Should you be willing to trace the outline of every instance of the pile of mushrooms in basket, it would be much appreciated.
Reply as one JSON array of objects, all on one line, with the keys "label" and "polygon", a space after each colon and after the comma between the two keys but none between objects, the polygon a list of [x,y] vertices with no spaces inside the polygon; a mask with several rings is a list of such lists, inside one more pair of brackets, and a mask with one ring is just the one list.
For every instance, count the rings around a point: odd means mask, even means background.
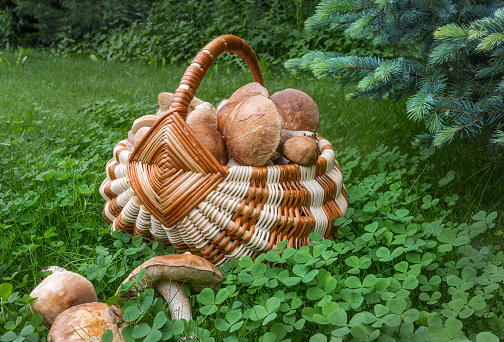
[{"label": "pile of mushrooms in basket", "polygon": [[[186,122],[218,161],[223,165],[261,166],[284,165],[291,163],[303,165],[315,164],[320,153],[316,136],[319,123],[319,112],[315,101],[304,92],[294,89],[285,89],[271,95],[267,89],[258,83],[252,82],[236,90],[228,99],[221,101],[216,108],[211,104],[195,97],[189,106],[189,112]],[[147,115],[136,120],[129,134],[130,145],[126,148],[132,151],[159,116],[169,109],[173,97],[173,93],[162,93],[157,97],[160,107],[156,115]]]},{"label": "pile of mushrooms in basket", "polygon": [[[195,97],[191,103],[186,122],[202,142],[222,165],[263,166],[295,164],[310,165],[316,162],[320,154],[316,133],[319,123],[319,113],[316,103],[304,92],[293,89],[286,89],[271,95],[267,89],[254,81],[240,88],[216,107]],[[32,305],[33,312],[43,315],[45,324],[51,326],[47,341],[100,341],[103,333],[109,328],[113,334],[113,341],[123,341],[121,330],[127,325],[123,320],[121,310],[118,306],[99,303],[93,285],[84,277],[57,267],[43,270],[53,272],[38,285],[30,296],[39,298]],[[209,261],[202,257],[186,253],[152,258],[137,268],[122,282],[131,288],[116,292],[125,300],[137,297],[140,291],[150,287],[157,291],[168,303],[172,319],[192,319],[190,303],[182,288],[182,284],[189,283],[193,292],[198,292],[207,287],[213,288],[223,281],[222,273]],[[173,98],[172,93],[162,93],[157,97],[160,107],[156,115],[146,115],[134,121],[126,149],[133,151],[156,120],[169,109]]]}]

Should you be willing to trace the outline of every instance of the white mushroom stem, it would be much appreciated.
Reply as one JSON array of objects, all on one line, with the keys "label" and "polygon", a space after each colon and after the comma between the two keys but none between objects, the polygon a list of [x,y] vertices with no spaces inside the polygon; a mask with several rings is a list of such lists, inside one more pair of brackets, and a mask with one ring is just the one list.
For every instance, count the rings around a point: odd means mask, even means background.
[{"label": "white mushroom stem", "polygon": [[300,136],[307,136],[317,141],[316,135],[317,134],[310,131],[298,131],[282,129],[281,132],[281,136],[279,144],[277,148],[277,151],[280,156],[283,157],[283,146],[287,140],[288,140],[293,137]]},{"label": "white mushroom stem", "polygon": [[167,303],[168,303],[171,317],[174,320],[184,319],[188,321],[192,319],[190,303],[189,299],[185,293],[183,289],[183,284],[179,282],[168,280],[159,280],[156,286],[156,290],[160,293]]},{"label": "white mushroom stem", "polygon": [[280,144],[282,145],[289,139],[293,137],[300,136],[306,136],[310,137],[316,141],[316,133],[315,133],[308,131],[297,131],[282,129],[281,132],[281,137]]}]

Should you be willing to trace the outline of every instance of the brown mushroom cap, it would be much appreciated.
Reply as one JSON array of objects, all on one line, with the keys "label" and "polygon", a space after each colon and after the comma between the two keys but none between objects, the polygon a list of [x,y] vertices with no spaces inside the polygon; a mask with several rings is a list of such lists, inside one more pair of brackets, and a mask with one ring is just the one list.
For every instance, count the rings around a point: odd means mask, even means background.
[{"label": "brown mushroom cap", "polygon": [[269,97],[270,95],[269,91],[265,87],[260,84],[256,82],[252,82],[245,85],[238,89],[229,97],[228,101],[229,103],[233,102],[237,102],[237,103],[241,102],[246,99],[253,96],[260,95],[265,97]]},{"label": "brown mushroom cap", "polygon": [[287,130],[300,131],[309,131],[316,133],[320,120],[318,107],[313,99],[308,95],[300,90],[292,89],[287,89],[274,93],[270,98],[275,104],[282,118],[282,128]]},{"label": "brown mushroom cap", "polygon": [[256,166],[263,166],[267,164],[279,145],[282,127],[281,124],[281,118],[275,105],[272,101],[262,95],[257,95],[246,99],[237,106],[229,115],[224,126],[224,140],[231,156],[241,165]]},{"label": "brown mushroom cap", "polygon": [[113,333],[113,341],[124,341],[121,335],[121,331],[128,324],[122,323],[123,316],[119,307],[114,305],[109,306],[105,303],[87,303],[72,307],[60,314],[56,319],[49,332],[47,339],[48,342],[58,342],[63,341],[67,342],[100,341],[103,333],[109,328]]},{"label": "brown mushroom cap", "polygon": [[198,106],[206,102],[200,99],[195,96],[194,96],[189,105],[190,110],[193,110]]},{"label": "brown mushroom cap", "polygon": [[191,124],[190,127],[202,142],[208,149],[221,165],[225,165],[228,160],[228,156],[227,149],[222,136],[215,128],[205,124]]},{"label": "brown mushroom cap", "polygon": [[200,105],[192,111],[186,118],[186,122],[188,125],[201,124],[205,124],[217,129],[217,116],[213,110],[208,108],[203,105]]},{"label": "brown mushroom cap", "polygon": [[161,109],[163,111],[168,109],[172,103],[174,94],[172,93],[164,92],[158,94],[158,103],[160,107],[160,111]]},{"label": "brown mushroom cap", "polygon": [[220,108],[217,112],[218,126],[217,128],[220,133],[223,134],[224,128],[225,123],[229,115],[239,103],[237,102],[228,102]]},{"label": "brown mushroom cap", "polygon": [[46,277],[29,295],[33,298],[39,298],[35,302],[30,304],[34,313],[41,314],[44,318],[44,322],[51,325],[59,314],[71,307],[84,303],[97,302],[98,300],[94,287],[90,281],[81,275],[70,271],[56,272]]},{"label": "brown mushroom cap", "polygon": [[[136,288],[131,289],[122,295],[124,297],[131,297],[135,295],[137,290],[150,287],[154,287],[158,281],[169,279],[174,282],[189,283],[193,291],[198,292],[207,287],[214,288],[219,283],[223,281],[223,277],[220,271],[209,261],[201,257],[190,254],[175,254],[171,255],[165,255],[152,258],[147,261],[132,271],[128,277],[121,283],[124,284],[129,281],[135,281],[138,274],[142,269],[146,269],[146,273]],[[120,293],[118,288],[116,294]]]},{"label": "brown mushroom cap", "polygon": [[157,121],[158,117],[155,115],[145,115],[135,120],[132,126],[132,133],[136,135],[139,129],[143,127],[150,127]]},{"label": "brown mushroom cap", "polygon": [[149,131],[150,127],[141,127],[136,133],[133,140],[133,148],[137,148],[139,146],[140,142],[142,139],[146,134]]},{"label": "brown mushroom cap", "polygon": [[306,165],[313,164],[317,161],[319,154],[318,144],[315,140],[310,137],[306,136],[297,136],[287,140],[283,146],[283,150],[285,157],[295,163],[302,165]]}]

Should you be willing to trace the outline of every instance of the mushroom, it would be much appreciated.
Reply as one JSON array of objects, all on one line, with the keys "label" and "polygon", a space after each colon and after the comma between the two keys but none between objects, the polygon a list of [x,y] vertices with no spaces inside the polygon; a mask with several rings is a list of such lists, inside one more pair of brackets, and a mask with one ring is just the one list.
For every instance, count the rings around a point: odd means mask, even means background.
[{"label": "mushroom", "polygon": [[229,101],[218,109],[217,114],[218,126],[217,128],[220,133],[223,134],[224,128],[225,123],[229,115],[239,103],[237,102],[229,102]]},{"label": "mushroom", "polygon": [[97,302],[98,300],[94,287],[90,281],[77,273],[71,272],[57,266],[51,266],[41,271],[53,271],[53,273],[40,282],[30,294],[31,298],[37,298],[37,301],[30,304],[34,313],[42,315],[45,323],[51,325],[59,314],[71,307],[84,303]]},{"label": "mushroom", "polygon": [[170,106],[173,100],[174,93],[164,92],[158,94],[158,102],[161,111],[165,111],[165,110],[169,109]]},{"label": "mushroom", "polygon": [[132,144],[133,149],[137,148],[138,147],[140,142],[147,132],[149,131],[150,127],[141,127],[136,133],[134,136]]},{"label": "mushroom", "polygon": [[235,107],[235,108],[228,116],[224,125],[224,137],[225,143],[229,150],[230,155],[241,165],[254,166],[262,166],[266,165],[276,151],[280,141],[282,128],[280,115],[273,101],[261,95],[257,95],[248,98]]},{"label": "mushroom", "polygon": [[228,99],[222,99],[224,100],[220,101],[216,109],[216,111],[219,111],[221,107],[222,108],[228,101]]},{"label": "mushroom", "polygon": [[217,129],[217,117],[214,111],[210,108],[204,104],[198,106],[186,117],[186,123],[190,126],[194,124],[205,124]]},{"label": "mushroom", "polygon": [[[130,275],[124,280],[122,284],[131,281],[136,281],[137,276],[141,270],[146,269],[145,275],[136,286],[121,295],[124,298],[130,298],[136,295],[137,291],[140,291],[146,288],[151,287],[161,294],[168,304],[172,319],[184,319],[188,321],[192,319],[190,304],[189,299],[184,292],[182,285],[188,282],[194,292],[198,292],[207,287],[213,288],[219,283],[223,281],[223,277],[221,273],[214,265],[204,258],[190,254],[174,254],[155,257],[150,259],[132,271]],[[116,293],[119,294],[120,287]]]},{"label": "mushroom", "polygon": [[206,108],[210,110],[215,114],[216,112],[216,108],[209,102],[202,102],[194,107],[194,109],[202,108]]},{"label": "mushroom", "polygon": [[287,130],[300,131],[309,131],[316,133],[320,120],[318,107],[313,99],[308,95],[300,90],[292,89],[286,89],[281,91],[277,92],[270,96],[270,98],[275,104],[282,118],[282,128]]},{"label": "mushroom", "polygon": [[[263,86],[257,82],[253,82],[245,85],[241,87],[234,92],[229,99],[225,100],[221,101],[218,107],[217,113],[218,121],[218,128],[219,132],[223,133],[224,128],[224,124],[228,116],[234,109],[239,103],[248,98],[259,95],[267,98],[271,95],[268,90]],[[224,104],[221,103],[225,101]]]},{"label": "mushroom", "polygon": [[[160,107],[156,113],[156,117],[158,117],[167,110],[169,109],[173,100],[174,94],[168,92],[158,93],[158,103]],[[190,104],[188,108],[188,113],[189,113],[199,104],[203,103],[203,101],[195,97],[194,98],[193,100]]]},{"label": "mushroom", "polygon": [[[195,96],[194,96],[189,105],[189,109],[190,111],[195,109],[198,106],[206,102],[200,99]],[[212,107],[213,109],[213,106]]]},{"label": "mushroom", "polygon": [[235,102],[238,103],[250,97],[260,95],[267,98],[270,96],[270,92],[266,88],[260,84],[256,82],[252,82],[243,86],[238,89],[229,97],[228,102],[229,103]]},{"label": "mushroom", "polygon": [[190,124],[190,126],[193,131],[208,149],[221,165],[225,165],[228,160],[228,156],[227,149],[222,136],[217,130],[217,129],[209,125],[203,124]]},{"label": "mushroom", "polygon": [[121,331],[127,324],[123,323],[123,316],[119,307],[114,305],[109,306],[105,303],[95,302],[97,303],[87,303],[74,306],[64,311],[57,317],[48,334],[47,341],[50,342],[54,341],[57,342],[63,341],[68,342],[97,341],[101,341],[102,334],[109,329],[113,332],[113,342],[124,341],[121,335]]},{"label": "mushroom", "polygon": [[302,165],[306,165],[313,164],[317,161],[319,154],[318,144],[315,140],[310,137],[306,136],[297,136],[289,139],[285,142],[283,146],[283,150],[285,157],[295,163]]},{"label": "mushroom", "polygon": [[132,130],[131,130],[134,135],[136,135],[139,129],[143,127],[147,127],[149,128],[157,121],[158,117],[155,115],[146,115],[139,118],[134,121],[132,126]]}]

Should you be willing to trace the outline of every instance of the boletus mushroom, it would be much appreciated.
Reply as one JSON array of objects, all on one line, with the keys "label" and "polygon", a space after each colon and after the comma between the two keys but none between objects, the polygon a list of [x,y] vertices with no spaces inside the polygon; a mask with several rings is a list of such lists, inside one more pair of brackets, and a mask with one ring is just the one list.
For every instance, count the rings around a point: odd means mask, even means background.
[{"label": "boletus mushroom", "polygon": [[224,140],[229,152],[233,159],[241,165],[254,166],[263,166],[267,164],[277,149],[280,140],[282,129],[281,117],[273,101],[261,95],[256,95],[243,100],[228,116],[224,125]]},{"label": "boletus mushroom", "polygon": [[140,142],[142,139],[146,134],[150,128],[151,127],[141,127],[136,133],[134,136],[132,143],[133,150],[139,146]]},{"label": "boletus mushroom", "polygon": [[48,342],[84,342],[82,341],[96,342],[101,341],[102,334],[109,329],[113,332],[113,342],[125,341],[121,335],[121,331],[127,324],[123,323],[123,316],[119,307],[114,305],[109,306],[105,303],[95,302],[97,303],[86,303],[71,307],[60,314],[55,320],[49,332],[47,339]]},{"label": "boletus mushroom", "polygon": [[[221,273],[214,265],[204,258],[190,254],[176,254],[155,257],[150,259],[132,271],[130,275],[124,280],[122,284],[131,281],[136,281],[138,273],[145,268],[146,272],[145,275],[138,284],[126,292],[121,294],[121,298],[128,299],[136,296],[138,291],[151,287],[159,293],[169,305],[170,314],[172,319],[184,319],[188,321],[192,319],[190,302],[182,287],[185,282],[191,285],[191,290],[197,293],[206,287],[213,288],[219,283],[223,281],[223,277]],[[115,294],[119,294],[120,287]]]},{"label": "boletus mushroom", "polygon": [[139,129],[143,127],[145,127],[149,128],[156,122],[158,118],[154,115],[146,115],[139,118],[134,121],[132,126],[132,130],[131,130],[134,135],[136,135]]},{"label": "boletus mushroom", "polygon": [[284,143],[283,148],[283,152],[285,157],[291,161],[298,164],[302,165],[306,165],[313,164],[317,161],[319,154],[319,150],[318,145],[316,141],[310,137],[306,136],[297,136],[289,139]]},{"label": "boletus mushroom", "polygon": [[193,131],[208,149],[221,165],[225,165],[228,160],[228,156],[227,149],[222,136],[214,127],[204,124],[190,124],[190,126]]},{"label": "boletus mushroom", "polygon": [[243,86],[236,90],[224,104],[219,104],[217,112],[218,122],[218,128],[219,132],[223,133],[224,128],[224,124],[228,116],[234,109],[238,104],[248,98],[259,95],[267,98],[270,96],[270,92],[266,88],[260,84],[256,82],[252,82]]},{"label": "boletus mushroom", "polygon": [[51,266],[42,270],[41,272],[50,271],[54,272],[41,281],[30,294],[30,297],[38,299],[30,305],[34,313],[42,315],[44,323],[52,325],[58,315],[69,308],[84,303],[99,302],[94,287],[90,281],[81,275],[56,266]]},{"label": "boletus mushroom", "polygon": [[299,90],[290,88],[275,93],[269,97],[275,104],[282,118],[282,128],[286,130],[299,131],[308,131],[316,133],[318,128],[320,119],[318,107],[313,99],[307,94]]},{"label": "boletus mushroom", "polygon": [[195,124],[203,124],[208,125],[216,129],[217,129],[217,116],[213,110],[207,106],[203,103],[204,104],[199,105],[188,115],[186,119],[186,123],[191,126]]},{"label": "boletus mushroom", "polygon": [[238,103],[250,97],[260,95],[267,98],[270,96],[270,92],[266,88],[260,84],[256,82],[252,82],[243,86],[238,89],[229,97],[228,102],[229,103],[235,102]]}]

